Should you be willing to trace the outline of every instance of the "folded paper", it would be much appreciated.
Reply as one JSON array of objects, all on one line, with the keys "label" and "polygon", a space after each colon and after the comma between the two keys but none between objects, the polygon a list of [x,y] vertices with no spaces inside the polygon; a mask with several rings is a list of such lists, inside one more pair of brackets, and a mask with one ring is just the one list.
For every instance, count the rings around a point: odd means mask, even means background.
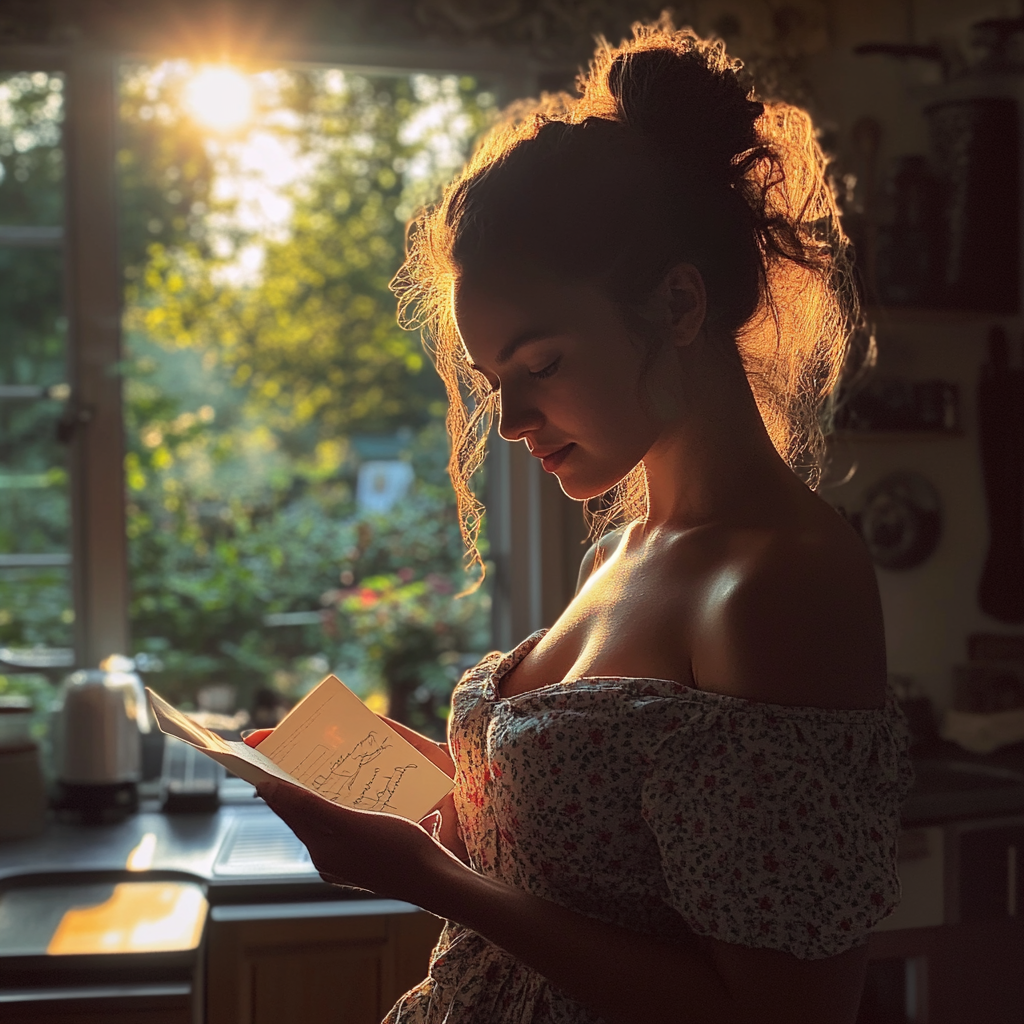
[{"label": "folded paper", "polygon": [[256,786],[270,777],[298,784],[335,803],[354,808],[389,813],[417,821],[432,810],[453,787],[450,778],[371,710],[333,674],[311,691],[255,749],[239,741],[228,741],[199,725],[146,688],[157,724],[165,734],[179,738],[220,763],[234,774]]}]

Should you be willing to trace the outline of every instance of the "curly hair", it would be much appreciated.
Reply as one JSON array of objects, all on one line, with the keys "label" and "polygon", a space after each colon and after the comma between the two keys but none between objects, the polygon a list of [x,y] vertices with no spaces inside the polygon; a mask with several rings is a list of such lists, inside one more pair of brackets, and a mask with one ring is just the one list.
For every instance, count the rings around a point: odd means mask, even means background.
[{"label": "curly hair", "polygon": [[[484,137],[461,174],[408,227],[406,260],[393,281],[403,327],[418,329],[450,397],[446,423],[452,445],[449,465],[469,567],[483,566],[477,545],[483,509],[469,481],[484,460],[486,441],[500,397],[466,361],[453,310],[456,283],[497,268],[532,267],[559,279],[596,283],[635,324],[637,312],[673,265],[691,262],[705,279],[709,322],[739,358],[776,451],[813,487],[818,484],[824,441],[822,423],[842,370],[851,333],[860,316],[848,246],[809,114],[790,104],[757,100],[739,61],[728,56],[723,42],[674,27],[667,13],[656,24],[635,23],[632,37],[616,47],[601,39],[589,69],[577,79],[578,99],[562,93],[514,104]],[[648,515],[646,471],[642,462],[600,499],[598,511],[585,506],[591,537],[598,537],[610,526]]]}]

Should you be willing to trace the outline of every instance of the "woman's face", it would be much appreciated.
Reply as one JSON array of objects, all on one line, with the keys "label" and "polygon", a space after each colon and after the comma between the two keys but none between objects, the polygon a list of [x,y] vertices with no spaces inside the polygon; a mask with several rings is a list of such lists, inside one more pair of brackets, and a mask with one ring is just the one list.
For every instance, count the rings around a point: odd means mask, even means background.
[{"label": "woman's face", "polygon": [[538,458],[559,452],[561,456],[545,460],[545,469],[554,472],[567,496],[582,501],[607,491],[639,463],[660,436],[677,403],[679,369],[672,344],[663,345],[646,378],[649,401],[642,401],[640,381],[646,346],[626,328],[618,308],[592,285],[553,283],[539,279],[496,275],[486,282],[461,282],[455,289],[455,312],[467,359],[500,393],[499,434],[508,441],[523,440]]}]

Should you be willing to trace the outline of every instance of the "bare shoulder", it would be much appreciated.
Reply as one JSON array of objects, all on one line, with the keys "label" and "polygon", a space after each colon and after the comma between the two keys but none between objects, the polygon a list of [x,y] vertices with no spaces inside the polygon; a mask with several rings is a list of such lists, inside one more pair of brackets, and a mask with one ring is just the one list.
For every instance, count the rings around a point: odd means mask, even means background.
[{"label": "bare shoulder", "polygon": [[697,686],[755,701],[832,708],[870,708],[883,706],[886,665],[882,614],[873,566],[863,543],[848,524],[823,504],[781,528],[719,530],[702,584],[692,663]]},{"label": "bare shoulder", "polygon": [[626,527],[622,526],[606,533],[601,537],[588,549],[581,562],[576,591],[577,595],[581,590],[593,571],[605,560],[613,554],[622,538]]}]

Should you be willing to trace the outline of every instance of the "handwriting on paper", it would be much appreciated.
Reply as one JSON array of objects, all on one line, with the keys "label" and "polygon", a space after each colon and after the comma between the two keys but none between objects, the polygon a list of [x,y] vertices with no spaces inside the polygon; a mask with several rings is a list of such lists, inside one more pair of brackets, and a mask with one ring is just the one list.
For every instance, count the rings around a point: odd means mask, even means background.
[{"label": "handwriting on paper", "polygon": [[451,790],[451,780],[368,708],[338,679],[330,675],[293,709],[266,739],[255,748],[308,788],[336,803],[361,809],[388,812],[408,817],[423,816]]},{"label": "handwriting on paper", "polygon": [[418,821],[452,789],[452,780],[369,709],[333,674],[311,691],[255,749],[239,742],[227,741],[196,724],[149,689],[150,702],[160,730],[185,741],[226,766],[231,772],[256,785],[269,776],[297,783],[336,803],[360,809],[390,813]]}]

